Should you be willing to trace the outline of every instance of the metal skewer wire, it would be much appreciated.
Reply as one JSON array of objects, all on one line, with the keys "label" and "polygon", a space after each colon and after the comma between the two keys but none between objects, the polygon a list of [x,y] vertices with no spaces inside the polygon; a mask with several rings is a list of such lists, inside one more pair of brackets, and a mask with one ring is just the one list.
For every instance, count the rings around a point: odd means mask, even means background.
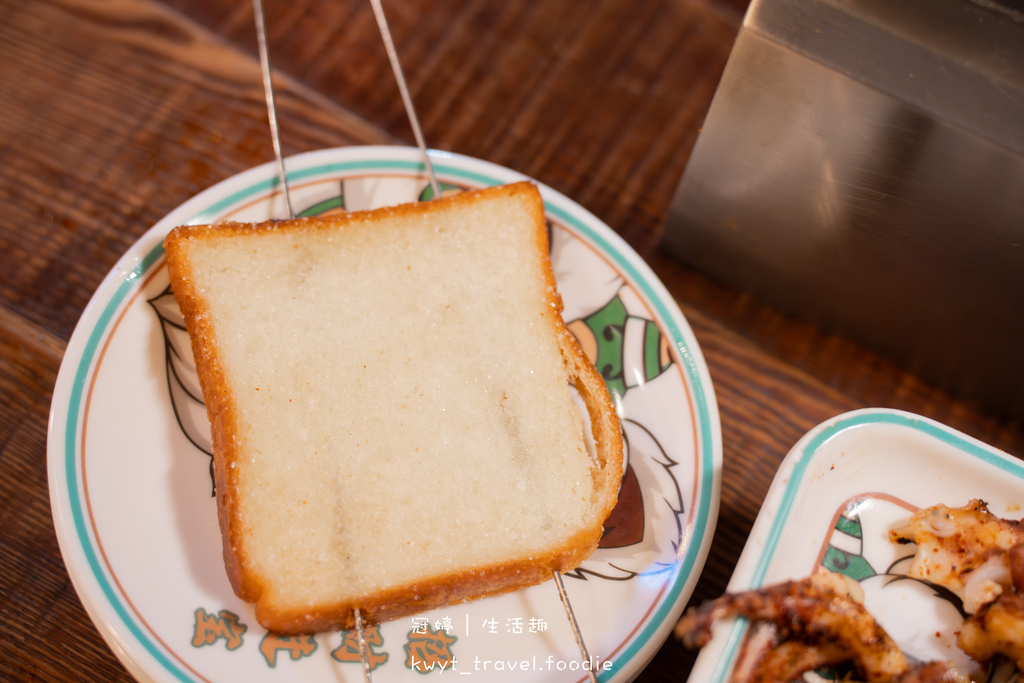
[{"label": "metal skewer wire", "polygon": [[273,86],[270,61],[265,28],[265,19],[262,0],[253,0],[256,29],[260,61],[272,141],[277,167],[277,173],[285,198],[289,217],[294,218],[296,214],[293,206],[282,152]]},{"label": "metal skewer wire", "polygon": [[558,590],[560,598],[564,607],[578,647],[580,651],[583,661],[587,663],[586,669],[590,683],[597,683],[597,678],[593,668],[589,653],[584,641],[573,610],[563,583],[561,574],[553,569],[552,574]]},{"label": "metal skewer wire", "polygon": [[386,50],[415,139],[423,157],[435,198],[440,198],[441,190],[432,164],[428,154],[424,138],[403,73],[397,53],[392,40],[391,35],[381,2],[381,0],[370,0]]},{"label": "metal skewer wire", "polygon": [[365,683],[372,683],[372,679],[371,668],[369,660],[369,650],[364,631],[364,626],[360,610],[357,607],[354,611],[356,633],[360,656],[362,664]]}]

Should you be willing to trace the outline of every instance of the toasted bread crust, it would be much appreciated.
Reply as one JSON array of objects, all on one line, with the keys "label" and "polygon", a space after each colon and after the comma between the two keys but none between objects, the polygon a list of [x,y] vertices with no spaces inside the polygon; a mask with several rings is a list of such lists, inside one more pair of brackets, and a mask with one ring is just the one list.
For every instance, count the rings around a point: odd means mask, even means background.
[{"label": "toasted bread crust", "polygon": [[240,558],[244,553],[244,540],[231,515],[238,489],[238,471],[228,465],[239,460],[239,451],[236,435],[240,433],[235,399],[225,376],[221,362],[215,327],[206,301],[193,286],[193,276],[188,252],[189,240],[200,239],[212,226],[191,226],[188,230],[176,229],[163,241],[172,289],[185,321],[211,428],[215,488],[223,557],[228,578],[236,595],[249,602],[255,601],[263,590],[257,580],[243,575]]},{"label": "toasted bread crust", "polygon": [[[553,571],[566,572],[580,565],[597,547],[602,534],[602,525],[614,506],[622,473],[622,437],[613,402],[604,383],[561,318],[562,305],[548,257],[548,239],[540,196],[533,184],[519,183],[438,199],[426,204],[410,204],[369,212],[355,212],[342,217],[294,219],[254,225],[229,223],[212,226],[184,226],[171,231],[164,243],[172,287],[186,322],[212,431],[218,517],[222,535],[224,563],[234,592],[243,600],[256,603],[257,620],[268,630],[289,634],[353,628],[356,607],[368,624],[380,622],[445,605],[510,591],[546,581]],[[592,469],[594,489],[591,523],[577,532],[563,545],[529,557],[522,557],[497,565],[479,567],[428,578],[402,587],[351,600],[301,609],[272,603],[264,589],[264,580],[248,569],[245,528],[234,512],[239,494],[239,463],[246,438],[240,427],[237,402],[223,368],[216,327],[202,293],[195,290],[189,255],[190,245],[213,234],[233,233],[255,235],[272,231],[305,230],[356,223],[381,214],[396,216],[443,209],[447,204],[467,203],[489,194],[519,195],[531,203],[536,225],[536,248],[546,264],[545,287],[552,323],[567,371],[588,408],[597,453]]]}]

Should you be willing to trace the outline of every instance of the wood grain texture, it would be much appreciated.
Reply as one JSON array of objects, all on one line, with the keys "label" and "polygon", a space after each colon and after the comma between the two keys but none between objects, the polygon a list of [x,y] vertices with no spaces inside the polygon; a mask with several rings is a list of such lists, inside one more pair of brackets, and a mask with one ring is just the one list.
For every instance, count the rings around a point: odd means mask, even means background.
[{"label": "wood grain texture", "polygon": [[[106,272],[141,234],[180,203],[219,180],[273,158],[258,64],[249,56],[182,15],[157,3],[122,1],[6,3],[0,28],[5,69],[13,77],[0,80],[0,100],[15,104],[0,111],[0,182],[11,228],[0,235],[0,296],[6,306],[63,338],[68,337],[82,309]],[[328,146],[393,142],[392,138],[287,78],[280,78],[280,108],[289,121],[289,153]]]},{"label": "wood grain texture", "polygon": [[[741,16],[732,9],[700,0],[663,0],[639,3],[628,0],[603,0],[589,3],[474,0],[440,3],[421,0],[385,2],[386,14],[428,145],[489,160],[540,179],[597,214],[644,254],[656,245],[666,204],[677,183],[727,59]],[[269,2],[265,2],[269,45],[275,67],[411,145],[414,140],[368,3]],[[237,3],[167,0],[171,4],[240,47],[254,52],[251,11]],[[292,128],[287,116],[280,117],[285,141]]]},{"label": "wood grain texture", "polygon": [[[1019,456],[1024,456],[1022,425],[990,415],[933,388],[843,338],[770,309],[750,293],[736,292],[694,272],[657,250],[662,222],[739,28],[746,0],[618,0],[529,2],[390,0],[384,3],[429,145],[506,165],[554,187],[596,214],[639,251],[683,308],[708,363],[721,415],[725,459],[719,521],[711,551],[692,601],[713,598],[723,591],[779,463],[800,436],[819,422],[850,409],[880,405],[920,413]],[[130,681],[85,614],[62,562],[50,514],[46,475],[46,432],[49,403],[63,350],[92,293],[132,242],[174,207],[223,178],[272,159],[249,2],[222,0],[0,0],[0,196],[5,208],[0,227],[0,679],[16,681]],[[266,0],[285,152],[290,153],[343,145],[413,142],[369,6],[363,1]],[[685,681],[695,656],[670,638],[638,681]]]}]

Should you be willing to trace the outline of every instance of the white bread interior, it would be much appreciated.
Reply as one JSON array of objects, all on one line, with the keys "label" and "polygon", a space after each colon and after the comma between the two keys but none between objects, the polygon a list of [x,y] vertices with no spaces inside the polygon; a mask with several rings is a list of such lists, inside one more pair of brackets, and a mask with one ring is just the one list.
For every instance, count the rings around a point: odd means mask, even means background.
[{"label": "white bread interior", "polygon": [[[578,566],[598,546],[604,521],[614,506],[622,471],[622,437],[608,390],[564,324],[548,254],[543,202],[533,184],[519,183],[432,201],[360,213],[250,225],[187,226],[175,229],[164,241],[172,286],[189,330],[213,434],[216,489],[225,563],[235,593],[255,604],[258,622],[281,634],[352,628],[355,607],[370,623],[533,584]],[[595,448],[589,453],[570,386],[574,384],[587,407]]]}]

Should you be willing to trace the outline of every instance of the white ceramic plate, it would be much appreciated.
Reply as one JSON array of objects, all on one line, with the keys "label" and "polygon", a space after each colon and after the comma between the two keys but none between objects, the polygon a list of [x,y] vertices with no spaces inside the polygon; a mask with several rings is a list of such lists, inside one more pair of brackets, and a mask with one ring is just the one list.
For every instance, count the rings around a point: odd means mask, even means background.
[{"label": "white ceramic plate", "polygon": [[[796,444],[779,468],[729,585],[731,592],[802,578],[823,566],[859,580],[865,592],[865,606],[906,653],[922,661],[937,659],[955,662],[963,671],[979,670],[954,644],[962,619],[954,601],[920,581],[905,578],[908,560],[916,547],[891,544],[887,532],[906,523],[914,511],[940,503],[959,508],[975,498],[986,500],[993,514],[1018,520],[1024,513],[1024,463],[942,424],[906,412],[872,409],[846,413],[814,428]],[[744,620],[724,620],[714,628],[714,640],[701,651],[690,678],[694,683],[719,683],[727,680],[747,628]],[[992,681],[1006,681],[1004,671]],[[814,674],[807,674],[807,680],[822,680]]]},{"label": "white ceramic plate", "polygon": [[[271,163],[222,182],[185,203],[146,233],[119,262],[92,298],[68,346],[55,389],[49,428],[48,465],[53,515],[65,561],[83,603],[113,651],[139,679],[165,681],[360,681],[363,673],[350,634],[330,633],[286,639],[261,630],[250,606],[235,598],[225,576],[209,467],[210,436],[180,315],[169,290],[161,240],[174,225],[225,220],[263,220],[286,213]],[[632,250],[593,215],[549,188],[541,187],[552,234],[552,258],[568,322],[593,355],[617,398],[628,443],[628,468],[614,535],[565,584],[601,681],[628,681],[640,671],[668,635],[702,568],[717,519],[721,450],[718,414],[708,373],[693,334],[668,293]],[[375,682],[410,681],[443,671],[480,680],[580,681],[586,673],[553,582],[529,589],[387,623],[369,633]],[[394,147],[359,147],[306,153],[287,160],[295,210],[309,213],[366,208],[418,200],[428,186],[418,151]],[[486,186],[524,179],[513,171],[465,157],[436,153],[431,158],[442,183],[460,187]],[[430,491],[423,491],[424,510],[429,510]]]}]

